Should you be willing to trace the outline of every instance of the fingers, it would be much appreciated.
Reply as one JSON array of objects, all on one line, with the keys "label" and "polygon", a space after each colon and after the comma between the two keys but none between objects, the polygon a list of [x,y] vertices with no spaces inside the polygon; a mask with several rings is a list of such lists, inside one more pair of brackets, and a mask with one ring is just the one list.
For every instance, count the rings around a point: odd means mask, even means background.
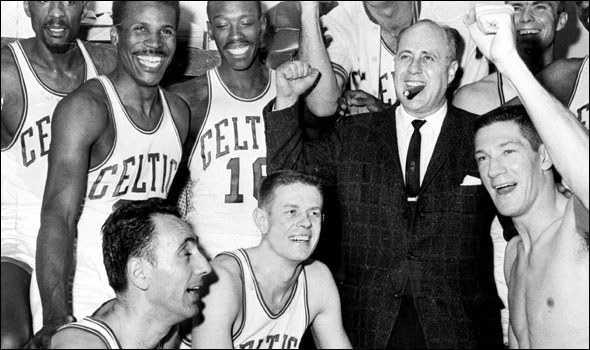
[{"label": "fingers", "polygon": [[310,76],[317,78],[319,71],[313,68],[306,63],[301,61],[289,61],[280,66],[277,70],[277,73],[283,77],[288,80],[293,80]]}]

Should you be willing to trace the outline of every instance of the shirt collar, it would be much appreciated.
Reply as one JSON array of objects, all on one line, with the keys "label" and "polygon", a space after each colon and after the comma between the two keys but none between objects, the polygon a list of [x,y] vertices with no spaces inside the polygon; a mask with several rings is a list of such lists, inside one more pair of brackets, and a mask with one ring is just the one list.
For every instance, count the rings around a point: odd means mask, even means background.
[{"label": "shirt collar", "polygon": [[432,114],[424,118],[416,118],[408,114],[404,107],[400,103],[397,115],[398,115],[400,125],[404,128],[408,128],[413,130],[412,121],[418,119],[422,119],[428,122],[423,126],[431,128],[437,128],[434,130],[441,130],[443,122],[448,110],[448,105],[446,101],[445,104],[440,108]]}]

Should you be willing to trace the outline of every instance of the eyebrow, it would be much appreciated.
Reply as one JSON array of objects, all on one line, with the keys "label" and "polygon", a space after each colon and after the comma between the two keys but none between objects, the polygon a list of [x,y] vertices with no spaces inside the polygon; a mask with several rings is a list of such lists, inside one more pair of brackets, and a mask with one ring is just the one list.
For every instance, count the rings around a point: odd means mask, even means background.
[{"label": "eyebrow", "polygon": [[183,250],[189,243],[194,243],[192,244],[197,245],[197,241],[196,237],[187,237],[180,246],[177,250],[179,252]]},{"label": "eyebrow", "polygon": [[[524,146],[524,144],[520,141],[513,140],[509,140],[500,144],[499,147],[502,148],[507,146],[511,144],[520,145],[520,146]],[[480,149],[476,150],[475,150],[474,154],[480,153],[484,153],[486,154],[488,153],[483,150]]]}]

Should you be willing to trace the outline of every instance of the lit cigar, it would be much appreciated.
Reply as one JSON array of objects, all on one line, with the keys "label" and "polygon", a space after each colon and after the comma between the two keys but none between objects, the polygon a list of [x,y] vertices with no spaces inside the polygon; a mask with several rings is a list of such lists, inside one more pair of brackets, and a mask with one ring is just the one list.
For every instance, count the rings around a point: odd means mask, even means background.
[{"label": "lit cigar", "polygon": [[415,96],[423,90],[425,86],[423,84],[422,86],[418,86],[410,88],[406,90],[404,90],[403,95],[407,97],[408,100],[412,100]]}]

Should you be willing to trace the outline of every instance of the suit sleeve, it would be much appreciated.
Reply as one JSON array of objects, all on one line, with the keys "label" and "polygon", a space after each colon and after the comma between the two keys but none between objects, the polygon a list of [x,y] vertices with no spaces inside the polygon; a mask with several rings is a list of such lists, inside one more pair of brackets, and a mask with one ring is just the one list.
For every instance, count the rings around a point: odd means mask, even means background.
[{"label": "suit sleeve", "polygon": [[266,127],[267,161],[268,173],[288,169],[301,171],[319,177],[327,185],[333,185],[336,181],[336,164],[339,153],[340,144],[340,138],[336,130],[332,129],[317,140],[311,141],[305,137],[303,122],[300,118],[300,103],[297,103],[289,108],[273,112],[274,100],[265,107],[263,113]]}]

